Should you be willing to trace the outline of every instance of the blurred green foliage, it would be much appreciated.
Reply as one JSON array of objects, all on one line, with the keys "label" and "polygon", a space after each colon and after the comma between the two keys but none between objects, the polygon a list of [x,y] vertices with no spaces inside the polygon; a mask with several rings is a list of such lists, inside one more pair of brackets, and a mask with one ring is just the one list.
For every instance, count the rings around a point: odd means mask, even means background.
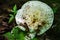
[{"label": "blurred green foliage", "polygon": [[9,17],[9,22],[7,23],[11,23],[14,19],[17,12],[17,6],[15,4],[12,10],[13,14],[9,14],[10,18]]},{"label": "blurred green foliage", "polygon": [[26,34],[23,32],[17,27],[13,28],[11,32],[8,32],[3,35],[9,39],[7,40],[24,40]]}]

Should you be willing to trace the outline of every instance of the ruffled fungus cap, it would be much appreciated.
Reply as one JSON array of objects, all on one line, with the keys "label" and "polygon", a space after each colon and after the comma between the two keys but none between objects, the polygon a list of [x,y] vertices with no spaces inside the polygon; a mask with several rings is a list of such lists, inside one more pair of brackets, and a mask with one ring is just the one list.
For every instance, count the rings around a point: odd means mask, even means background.
[{"label": "ruffled fungus cap", "polygon": [[[29,1],[27,2],[22,6],[22,8],[17,11],[17,14],[16,14],[15,19],[16,19],[16,22],[19,25],[19,27],[21,30],[26,31],[28,29],[30,32],[36,32],[39,31],[37,34],[39,35],[43,34],[45,32],[52,26],[53,20],[54,19],[54,13],[53,13],[53,10],[51,9],[51,7],[48,6],[48,5],[40,1]],[[22,25],[24,25],[23,27]],[[27,25],[25,26],[25,25]],[[22,25],[21,24],[22,24]],[[26,27],[27,26],[27,27]]]}]

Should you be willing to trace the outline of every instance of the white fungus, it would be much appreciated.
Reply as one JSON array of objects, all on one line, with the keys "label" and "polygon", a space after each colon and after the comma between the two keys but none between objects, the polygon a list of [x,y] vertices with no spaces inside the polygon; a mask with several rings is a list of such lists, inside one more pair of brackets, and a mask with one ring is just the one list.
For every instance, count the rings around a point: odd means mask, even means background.
[{"label": "white fungus", "polygon": [[[24,27],[19,24],[22,23],[22,24],[26,23],[28,27],[30,32],[36,32],[36,29],[38,31],[37,29],[39,29],[39,31],[37,34],[40,35],[47,31],[51,26],[53,22],[54,17],[53,10],[50,8],[52,7],[50,7],[46,4],[40,1],[29,1],[27,2],[23,5],[21,9],[19,9],[15,17],[16,21],[16,22],[20,27],[18,28],[22,27]],[[21,29],[21,30],[25,31],[22,29]]]}]

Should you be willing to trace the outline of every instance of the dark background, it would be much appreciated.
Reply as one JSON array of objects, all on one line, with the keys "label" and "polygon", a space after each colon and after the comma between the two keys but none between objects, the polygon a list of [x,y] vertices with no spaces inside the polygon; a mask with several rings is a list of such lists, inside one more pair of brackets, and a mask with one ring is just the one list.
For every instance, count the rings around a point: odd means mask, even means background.
[{"label": "dark background", "polygon": [[[7,32],[11,31],[11,29],[12,29],[15,24],[16,26],[15,20],[13,20],[13,22],[9,24],[7,23],[9,19],[9,14],[12,13],[8,10],[11,10],[15,4],[17,5],[17,9],[20,9],[23,4],[28,1],[30,0],[0,0],[0,40],[7,40],[9,38],[4,37],[3,34]],[[41,40],[60,40],[60,0],[38,0],[41,1],[47,4],[53,9],[54,13],[54,22],[52,26],[47,32],[42,35],[41,36]]]}]

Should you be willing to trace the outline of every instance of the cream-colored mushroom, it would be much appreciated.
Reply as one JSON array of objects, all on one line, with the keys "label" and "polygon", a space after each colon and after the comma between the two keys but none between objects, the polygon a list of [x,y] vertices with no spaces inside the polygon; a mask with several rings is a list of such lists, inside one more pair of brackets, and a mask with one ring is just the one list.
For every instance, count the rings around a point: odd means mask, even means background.
[{"label": "cream-colored mushroom", "polygon": [[[16,21],[17,25],[18,24],[20,29],[24,31],[26,30],[26,28],[20,25],[21,22],[24,26],[24,23],[26,23],[28,27],[30,32],[34,32],[35,30],[35,33],[37,29],[37,32],[39,28],[39,32],[36,34],[40,35],[47,31],[51,26],[53,22],[54,17],[53,10],[50,8],[52,7],[50,7],[46,4],[40,1],[29,1],[27,2],[23,5],[21,9],[19,9],[15,17]],[[23,28],[25,29],[25,30],[21,29]],[[22,27],[22,28],[21,28],[21,27]]]}]

